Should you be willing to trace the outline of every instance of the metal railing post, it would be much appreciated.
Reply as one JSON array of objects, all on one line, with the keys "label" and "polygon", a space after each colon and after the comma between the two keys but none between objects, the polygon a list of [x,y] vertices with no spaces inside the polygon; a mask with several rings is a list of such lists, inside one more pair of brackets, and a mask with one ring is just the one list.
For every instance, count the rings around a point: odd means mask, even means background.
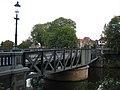
[{"label": "metal railing post", "polygon": [[72,52],[73,50],[71,48],[70,53],[70,66],[72,69]]},{"label": "metal railing post", "polygon": [[54,58],[53,56],[54,62],[54,72],[56,72],[56,61],[57,63],[56,58],[56,50],[54,50]]},{"label": "metal railing post", "polygon": [[44,75],[44,70],[43,59],[43,50],[41,53],[41,75]]},{"label": "metal railing post", "polygon": [[15,57],[15,53],[11,53],[12,55],[12,67],[15,68],[16,62]]},{"label": "metal railing post", "polygon": [[66,68],[65,63],[65,48],[63,51],[63,63],[64,69],[65,71],[65,66]]}]

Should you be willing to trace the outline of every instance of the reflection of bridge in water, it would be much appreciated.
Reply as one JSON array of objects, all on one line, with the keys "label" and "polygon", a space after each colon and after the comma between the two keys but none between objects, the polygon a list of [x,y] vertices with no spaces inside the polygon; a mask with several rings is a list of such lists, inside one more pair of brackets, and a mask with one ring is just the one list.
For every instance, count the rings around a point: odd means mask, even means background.
[{"label": "reflection of bridge in water", "polygon": [[[38,49],[36,50],[23,51],[11,52],[1,52],[0,55],[0,77],[3,76],[10,75],[10,79],[12,77],[11,81],[14,81],[7,87],[10,87],[13,82],[16,83],[16,86],[13,88],[18,88],[17,86],[19,86],[18,84],[23,85],[24,85],[23,87],[25,87],[25,77],[26,73],[24,72],[27,72],[27,78],[32,77],[30,78],[34,77],[43,76],[56,73],[69,71],[72,70],[76,69],[81,68],[90,64],[98,59],[100,55],[100,50],[92,49]],[[0,80],[0,83],[3,83],[3,80]],[[34,73],[30,74],[31,72],[35,72]],[[18,83],[21,82],[23,83]],[[14,79],[13,77],[14,75]],[[6,80],[8,80],[7,78]],[[22,89],[24,90],[24,88]],[[29,68],[26,68],[27,67]],[[21,79],[18,79],[19,78]]]}]

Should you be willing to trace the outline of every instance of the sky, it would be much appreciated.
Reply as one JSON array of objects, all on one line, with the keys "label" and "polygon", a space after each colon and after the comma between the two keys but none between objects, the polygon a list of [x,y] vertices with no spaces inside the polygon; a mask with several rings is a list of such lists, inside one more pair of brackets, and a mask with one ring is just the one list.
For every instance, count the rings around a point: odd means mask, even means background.
[{"label": "sky", "polygon": [[[99,39],[101,34],[103,30],[104,24],[106,24],[115,16],[119,16],[120,14],[120,0],[18,0],[20,5],[21,5],[18,16],[20,19],[18,22],[18,32],[17,36],[18,40],[18,44],[19,44],[24,40],[25,40],[29,37],[32,30],[32,27],[36,24],[42,24],[48,22],[54,21],[56,19],[60,17],[64,17],[65,18],[70,19],[76,22],[76,34],[78,38],[90,37],[90,38],[94,40]],[[15,18],[14,20],[15,14],[15,9],[14,5],[16,4],[17,0],[0,0],[0,42],[7,40],[10,40],[14,42],[15,34]]]}]

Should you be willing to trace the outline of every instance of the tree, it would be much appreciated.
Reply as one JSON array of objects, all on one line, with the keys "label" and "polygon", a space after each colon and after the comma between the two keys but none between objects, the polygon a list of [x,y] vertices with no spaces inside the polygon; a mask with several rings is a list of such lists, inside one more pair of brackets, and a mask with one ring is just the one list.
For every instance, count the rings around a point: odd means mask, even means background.
[{"label": "tree", "polygon": [[34,26],[32,32],[31,30],[31,35],[34,42],[37,42],[41,44],[41,46],[44,46],[44,42],[45,38],[44,40],[45,35],[44,37],[46,31],[49,27],[50,23],[48,22],[49,23],[41,24],[37,24]]},{"label": "tree", "polygon": [[1,43],[1,48],[8,49],[9,49],[13,48],[14,42],[9,40],[7,40]]},{"label": "tree", "polygon": [[38,24],[34,26],[32,31],[31,34],[31,35],[33,39],[34,40],[38,42],[43,46],[45,46],[51,48],[55,47],[56,48],[68,47],[72,48],[77,46],[77,41],[76,32],[75,27],[76,29],[76,23],[70,19],[66,19],[66,18],[61,17],[57,19],[51,22],[50,22],[43,24]]},{"label": "tree", "polygon": [[63,47],[71,48],[76,47],[77,44],[77,40],[75,32],[76,32],[74,29],[68,26],[64,26],[60,28],[61,29],[56,30],[54,37],[54,41],[55,47],[60,47],[58,48]]},{"label": "tree", "polygon": [[61,17],[53,21],[48,29],[47,28],[48,32],[47,30],[49,36],[51,37],[49,38],[48,36],[48,39],[46,39],[46,42],[50,44],[46,44],[49,45],[49,47],[58,47],[56,48],[68,47],[72,48],[77,46],[77,41],[76,32],[75,27],[76,29],[76,23],[70,19],[66,19],[66,18]]},{"label": "tree", "polygon": [[103,32],[105,37],[106,45],[106,46],[118,51],[119,49],[120,51],[120,16],[116,16],[112,18],[110,22],[106,25],[104,27],[104,32]]},{"label": "tree", "polygon": [[26,49],[24,48],[29,48],[31,46],[32,42],[32,41],[29,37],[27,40],[23,41],[22,42],[19,46],[19,48]]}]

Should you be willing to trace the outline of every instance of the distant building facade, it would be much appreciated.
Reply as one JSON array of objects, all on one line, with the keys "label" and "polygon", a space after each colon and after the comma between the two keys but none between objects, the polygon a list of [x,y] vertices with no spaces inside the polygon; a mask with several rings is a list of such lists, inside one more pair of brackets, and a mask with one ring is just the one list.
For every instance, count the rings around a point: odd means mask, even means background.
[{"label": "distant building facade", "polygon": [[98,44],[98,41],[96,40],[92,40],[88,37],[84,37],[83,39],[78,39],[78,47],[81,48],[86,47],[87,48],[91,48]]}]

